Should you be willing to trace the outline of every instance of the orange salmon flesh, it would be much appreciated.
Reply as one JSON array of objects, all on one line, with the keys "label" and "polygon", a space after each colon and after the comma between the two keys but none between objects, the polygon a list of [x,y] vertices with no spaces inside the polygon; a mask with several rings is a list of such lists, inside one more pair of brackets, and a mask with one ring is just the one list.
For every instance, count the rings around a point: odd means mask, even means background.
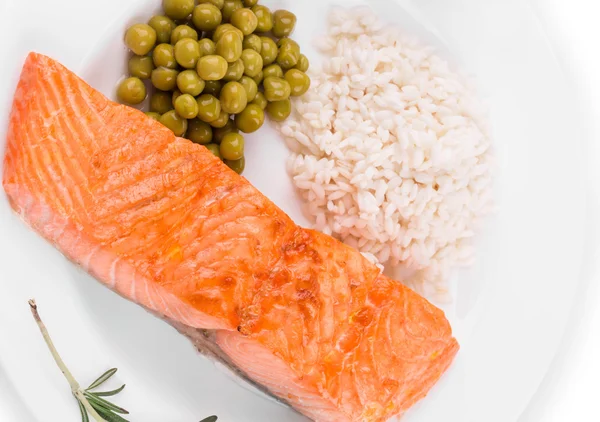
[{"label": "orange salmon flesh", "polygon": [[245,179],[237,175],[204,147],[174,136],[171,131],[139,111],[109,100],[55,60],[32,52],[27,59],[15,94],[8,130],[3,185],[13,209],[33,228],[72,260],[117,293],[160,315],[189,327],[214,331],[216,344],[243,373],[315,421],[338,422],[384,421],[402,413],[426,395],[450,365],[459,348],[443,312],[405,286],[386,277],[355,250],[326,235],[300,227]]}]

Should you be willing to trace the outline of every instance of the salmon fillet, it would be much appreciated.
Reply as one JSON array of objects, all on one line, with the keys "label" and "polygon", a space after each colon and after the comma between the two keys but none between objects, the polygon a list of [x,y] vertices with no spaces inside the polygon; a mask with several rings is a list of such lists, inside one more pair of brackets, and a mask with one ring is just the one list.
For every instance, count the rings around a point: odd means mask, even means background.
[{"label": "salmon fillet", "polygon": [[242,177],[238,176],[205,148],[174,136],[167,128],[134,109],[110,101],[56,61],[32,52],[26,60],[15,96],[8,130],[3,185],[13,209],[32,227],[66,255],[114,291],[187,330],[203,330],[213,347],[248,377],[315,421],[384,421],[403,412],[426,395],[450,365],[459,348],[443,312],[412,291],[385,276],[355,250],[326,235],[298,227],[290,218]]}]

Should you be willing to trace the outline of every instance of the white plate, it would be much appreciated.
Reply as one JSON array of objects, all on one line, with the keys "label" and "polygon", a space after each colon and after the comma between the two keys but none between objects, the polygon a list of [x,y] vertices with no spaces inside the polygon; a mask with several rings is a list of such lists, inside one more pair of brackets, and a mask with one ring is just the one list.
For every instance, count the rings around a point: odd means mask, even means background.
[{"label": "white plate", "polygon": [[[441,48],[441,52],[478,78],[482,94],[490,100],[498,158],[497,196],[498,210],[481,239],[476,267],[456,275],[456,303],[446,308],[462,347],[456,362],[432,393],[408,414],[405,421],[492,422],[515,422],[543,378],[559,345],[578,286],[585,228],[584,143],[577,108],[556,59],[527,2],[518,0],[492,1],[470,0],[373,0],[368,2],[385,18]],[[214,413],[224,421],[304,420],[288,409],[246,390],[204,358],[198,357],[188,342],[164,323],[122,299],[70,264],[50,245],[28,230],[11,212],[4,195],[0,200],[0,376],[12,392],[12,404],[21,400],[22,421],[77,420],[79,414],[67,386],[51,360],[28,311],[27,299],[35,297],[58,347],[73,372],[84,384],[110,366],[120,367],[118,378],[129,386],[118,400],[132,412],[132,421],[195,421]],[[147,18],[159,0],[37,1],[0,3],[0,16],[10,16],[0,30],[3,39],[12,41],[0,45],[3,66],[0,72],[0,110],[3,126],[21,65],[27,52],[33,49],[54,56],[83,76],[90,83],[110,96],[124,68],[126,52],[120,42],[125,25]],[[269,127],[248,138],[247,178],[299,222],[304,222],[284,168],[285,148]],[[363,1],[271,0],[264,4],[289,8],[298,15],[299,25],[295,37],[308,52],[311,38],[323,30],[325,10],[332,4],[359,4]]]}]

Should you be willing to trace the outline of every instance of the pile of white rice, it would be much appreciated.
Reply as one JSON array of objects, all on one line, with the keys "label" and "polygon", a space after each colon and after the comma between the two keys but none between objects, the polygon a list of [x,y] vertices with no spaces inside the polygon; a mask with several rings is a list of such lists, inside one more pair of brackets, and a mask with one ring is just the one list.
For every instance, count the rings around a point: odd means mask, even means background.
[{"label": "pile of white rice", "polygon": [[292,152],[288,166],[296,186],[301,192],[316,229],[335,236],[364,253],[370,254],[423,294],[440,299],[448,296],[447,279],[454,268],[471,264],[474,253],[472,239],[482,219],[492,209],[490,133],[485,109],[463,77],[451,70],[448,63],[433,53],[433,49],[403,35],[398,29],[386,26],[368,9],[334,9],[330,15],[328,36],[319,38],[317,45],[325,55],[322,66],[311,70],[312,86],[308,93],[295,101],[293,115],[279,127]]}]

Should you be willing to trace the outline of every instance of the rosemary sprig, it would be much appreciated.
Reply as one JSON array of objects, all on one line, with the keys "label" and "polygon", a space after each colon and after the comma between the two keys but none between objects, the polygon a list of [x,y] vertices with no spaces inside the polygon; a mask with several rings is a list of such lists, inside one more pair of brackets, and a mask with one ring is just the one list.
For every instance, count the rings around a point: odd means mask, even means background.
[{"label": "rosemary sprig", "polygon": [[[49,335],[48,331],[40,317],[35,300],[29,300],[30,310],[57,365],[69,383],[73,395],[77,401],[83,422],[89,422],[89,415],[97,422],[130,422],[119,414],[129,414],[128,411],[112,403],[104,398],[117,395],[125,388],[125,385],[113,390],[107,391],[93,391],[111,378],[117,372],[117,368],[110,369],[104,373],[94,381],[86,389],[82,389],[66,366],[56,349]],[[214,415],[204,419],[199,422],[216,422],[218,418]]]}]

